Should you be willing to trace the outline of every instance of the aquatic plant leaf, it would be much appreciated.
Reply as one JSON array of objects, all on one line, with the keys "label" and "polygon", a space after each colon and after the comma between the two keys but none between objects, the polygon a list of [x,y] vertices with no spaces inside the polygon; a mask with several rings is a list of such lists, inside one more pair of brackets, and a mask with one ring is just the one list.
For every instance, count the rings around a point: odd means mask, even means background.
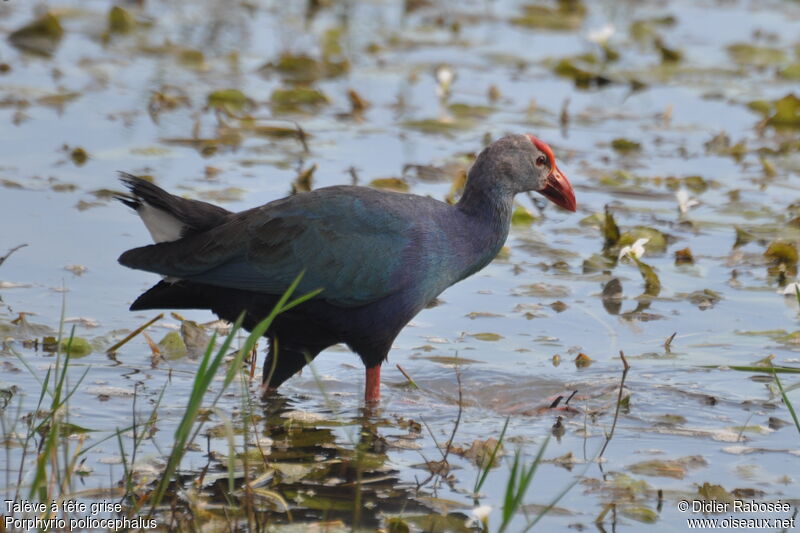
[{"label": "aquatic plant leaf", "polygon": [[475,124],[471,119],[455,118],[453,119],[426,119],[403,121],[402,126],[425,133],[432,134],[448,134],[472,128]]},{"label": "aquatic plant leaf", "polygon": [[779,71],[779,74],[782,78],[790,80],[800,80],[800,62],[795,62],[784,68]]},{"label": "aquatic plant leaf", "polygon": [[170,331],[159,341],[158,345],[165,358],[169,360],[178,359],[187,356],[187,348],[182,337],[178,331]]},{"label": "aquatic plant leaf", "polygon": [[[497,467],[500,459],[504,453],[504,448],[502,443],[498,443],[498,440],[493,437],[489,437],[488,439],[484,440],[477,439],[473,441],[469,448],[457,446],[451,446],[450,451],[469,460],[481,469]],[[493,460],[491,465],[485,464],[491,459]],[[494,459],[491,458],[494,453]]]},{"label": "aquatic plant leaf", "polygon": [[76,358],[84,357],[92,352],[92,346],[90,342],[81,337],[73,337],[71,338],[65,338],[61,340],[60,347],[63,352],[68,352],[71,357]]},{"label": "aquatic plant leaf", "polygon": [[536,3],[524,5],[522,14],[511,19],[512,24],[534,29],[543,29],[563,31],[580,29],[586,14],[586,7],[582,2],[566,0],[560,0],[555,7],[549,5]]},{"label": "aquatic plant leaf", "polygon": [[216,109],[231,112],[239,112],[251,105],[251,100],[241,91],[237,89],[221,89],[211,92],[207,97],[207,106],[212,109]]},{"label": "aquatic plant leaf", "polygon": [[108,19],[108,29],[109,33],[117,33],[121,34],[128,33],[134,29],[136,25],[136,22],[132,15],[126,10],[119,6],[114,6],[109,10]]},{"label": "aquatic plant leaf", "polygon": [[409,185],[403,178],[388,177],[390,178],[376,178],[369,183],[369,186],[380,189],[397,191],[398,192],[407,192],[409,189]]},{"label": "aquatic plant leaf", "polygon": [[694,258],[692,253],[689,247],[681,249],[674,252],[674,261],[676,265],[687,264],[694,264]]},{"label": "aquatic plant leaf", "polygon": [[630,246],[634,244],[641,239],[647,239],[643,246],[648,253],[661,253],[665,251],[668,243],[667,235],[655,228],[646,226],[636,226],[621,234],[616,244],[621,247]]},{"label": "aquatic plant leaf", "polygon": [[631,472],[642,475],[661,477],[668,477],[676,479],[684,479],[688,469],[699,468],[707,465],[706,461],[702,456],[696,455],[672,460],[649,460],[636,463],[627,467]]},{"label": "aquatic plant leaf", "polygon": [[616,265],[616,256],[609,256],[595,253],[583,261],[582,268],[583,273],[588,273],[613,269],[612,268]]},{"label": "aquatic plant leaf", "polygon": [[800,98],[791,93],[775,101],[773,105],[774,112],[767,118],[766,123],[771,126],[776,127],[796,128],[800,127]]},{"label": "aquatic plant leaf", "polygon": [[727,47],[727,52],[736,63],[744,65],[749,65],[763,67],[782,63],[787,60],[787,56],[782,50],[771,47],[754,45],[749,43],[735,43]]},{"label": "aquatic plant leaf", "polygon": [[661,286],[659,278],[652,267],[639,260],[634,258],[634,261],[638,268],[645,283],[644,294],[648,296],[655,297],[660,294]]},{"label": "aquatic plant leaf", "polygon": [[312,111],[330,103],[330,101],[326,95],[319,90],[308,87],[294,87],[296,88],[275,89],[270,96],[270,103],[274,110],[284,112]]},{"label": "aquatic plant leaf", "polygon": [[448,106],[448,109],[455,117],[465,119],[485,119],[495,110],[492,107],[480,105],[473,105],[461,103],[453,103]]},{"label": "aquatic plant leaf", "polygon": [[697,306],[701,311],[712,307],[722,299],[722,296],[719,292],[709,289],[700,290],[694,291],[685,296],[692,304]]},{"label": "aquatic plant leaf", "polygon": [[720,485],[711,484],[707,482],[705,482],[698,488],[697,493],[702,499],[723,502],[733,503],[734,497]]},{"label": "aquatic plant leaf", "polygon": [[63,36],[64,32],[58,17],[53,14],[48,12],[26,25],[14,31],[9,35],[8,39],[11,44],[17,48],[37,54],[48,56],[52,55],[55,51]]},{"label": "aquatic plant leaf", "polygon": [[776,241],[771,243],[764,253],[764,257],[772,264],[776,265],[783,264],[789,266],[796,266],[798,262],[798,252],[795,244],[787,241]]},{"label": "aquatic plant leaf", "polygon": [[604,250],[607,250],[617,245],[620,238],[620,232],[612,213],[606,206],[605,213],[605,219],[603,228],[604,244]]},{"label": "aquatic plant leaf", "polygon": [[611,141],[611,145],[612,149],[619,153],[628,154],[633,152],[637,152],[641,150],[641,145],[640,143],[623,138],[616,138]]},{"label": "aquatic plant leaf", "polygon": [[657,522],[660,515],[655,511],[643,505],[639,505],[623,504],[618,507],[620,513],[627,518],[635,520],[639,522],[650,524]]},{"label": "aquatic plant leaf", "polygon": [[308,55],[283,53],[275,63],[269,63],[261,67],[262,72],[278,72],[284,80],[295,83],[309,84],[323,78],[331,78],[341,76],[349,71],[350,65],[347,60],[334,60],[329,57],[320,61]]},{"label": "aquatic plant leaf", "polygon": [[478,340],[485,341],[489,341],[489,342],[501,340],[504,337],[496,333],[486,332],[473,334],[470,335]]},{"label": "aquatic plant leaf", "polygon": [[467,516],[459,513],[444,515],[439,514],[417,515],[409,515],[404,517],[406,521],[414,525],[422,531],[433,531],[451,533],[473,533],[475,530],[467,526]]},{"label": "aquatic plant leaf", "polygon": [[192,358],[202,355],[206,350],[210,342],[210,338],[204,327],[191,320],[183,320],[181,323],[180,331],[186,350],[188,356]]},{"label": "aquatic plant leaf", "polygon": [[517,204],[514,209],[511,220],[513,225],[520,226],[528,226],[532,225],[536,218],[534,214],[522,205]]}]

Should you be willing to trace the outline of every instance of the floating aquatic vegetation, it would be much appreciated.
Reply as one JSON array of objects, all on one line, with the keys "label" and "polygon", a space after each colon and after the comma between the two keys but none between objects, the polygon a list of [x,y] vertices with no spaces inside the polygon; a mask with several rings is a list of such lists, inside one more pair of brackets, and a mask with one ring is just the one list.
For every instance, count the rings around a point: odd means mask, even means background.
[{"label": "floating aquatic vegetation", "polygon": [[611,141],[611,145],[612,149],[619,153],[624,154],[628,154],[641,151],[641,144],[637,142],[628,139],[622,138],[616,138]]},{"label": "floating aquatic vegetation", "polygon": [[276,112],[309,112],[331,103],[326,95],[319,90],[308,87],[297,87],[293,88],[275,89],[270,96],[270,104]]},{"label": "floating aquatic vegetation", "polygon": [[64,35],[64,31],[58,17],[51,13],[46,13],[30,23],[12,32],[8,38],[10,43],[20,49],[37,54],[48,56],[53,54]]},{"label": "floating aquatic vegetation", "polygon": [[779,129],[784,128],[796,128],[800,127],[800,99],[794,93],[790,93],[781,98],[773,101],[760,100],[751,101],[748,105],[751,109],[760,113],[765,116],[765,124]]},{"label": "floating aquatic vegetation", "polygon": [[112,6],[108,14],[108,32],[112,34],[116,33],[123,34],[131,32],[136,27],[136,20],[127,10],[119,6]]},{"label": "floating aquatic vegetation", "polygon": [[308,84],[323,78],[333,78],[346,74],[350,68],[350,63],[346,60],[335,61],[328,59],[319,60],[307,55],[296,55],[284,53],[273,63],[268,63],[259,68],[263,72],[275,72],[288,82]]},{"label": "floating aquatic vegetation", "polygon": [[523,13],[519,16],[511,18],[511,22],[517,25],[530,28],[566,31],[571,30],[576,30],[580,28],[586,15],[586,7],[581,0],[558,0],[555,7],[544,4],[529,4],[522,6]]},{"label": "floating aquatic vegetation", "polygon": [[370,181],[369,186],[376,188],[387,190],[391,190],[399,192],[406,192],[410,189],[408,183],[402,178],[391,177],[387,178],[377,178]]},{"label": "floating aquatic vegetation", "polygon": [[748,43],[735,43],[726,48],[727,52],[736,63],[743,65],[762,67],[772,66],[786,62],[788,58],[785,52],[778,48],[756,45]]},{"label": "floating aquatic vegetation", "polygon": [[237,113],[254,106],[254,102],[241,91],[237,89],[221,89],[209,93],[207,97],[207,104],[208,108],[227,112],[232,114]]}]

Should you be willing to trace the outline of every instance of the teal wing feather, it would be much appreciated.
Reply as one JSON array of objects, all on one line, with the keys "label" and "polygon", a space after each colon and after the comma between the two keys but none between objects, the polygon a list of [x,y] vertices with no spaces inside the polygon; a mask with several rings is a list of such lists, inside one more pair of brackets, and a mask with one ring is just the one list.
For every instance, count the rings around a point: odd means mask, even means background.
[{"label": "teal wing feather", "polygon": [[261,207],[233,215],[227,222],[212,229],[176,240],[130,250],[119,258],[123,265],[168,276],[221,286],[271,294],[281,294],[302,270],[305,274],[298,289],[298,294],[322,288],[319,298],[341,306],[358,306],[381,299],[399,288],[393,281],[402,278],[403,253],[412,238],[412,222],[406,217],[398,217],[385,205],[383,196],[367,192],[357,194],[343,188],[329,188],[276,201]]}]

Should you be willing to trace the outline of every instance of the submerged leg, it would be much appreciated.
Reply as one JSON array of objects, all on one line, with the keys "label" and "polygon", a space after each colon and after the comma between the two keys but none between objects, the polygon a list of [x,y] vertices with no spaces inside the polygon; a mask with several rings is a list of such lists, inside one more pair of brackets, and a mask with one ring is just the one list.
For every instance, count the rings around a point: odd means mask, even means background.
[{"label": "submerged leg", "polygon": [[276,389],[283,383],[303,368],[309,360],[313,360],[319,352],[319,350],[300,349],[281,345],[278,339],[274,338],[270,338],[269,350],[264,362],[263,373],[262,394],[267,394]]},{"label": "submerged leg", "polygon": [[378,365],[366,368],[365,399],[366,404],[372,404],[377,403],[380,399],[380,372],[381,366],[379,363]]}]

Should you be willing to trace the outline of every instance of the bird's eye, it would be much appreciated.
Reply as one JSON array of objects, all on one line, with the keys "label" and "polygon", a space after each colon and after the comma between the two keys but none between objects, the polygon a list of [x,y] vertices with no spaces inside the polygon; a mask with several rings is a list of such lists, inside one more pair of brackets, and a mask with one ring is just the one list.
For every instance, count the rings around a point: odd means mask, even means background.
[{"label": "bird's eye", "polygon": [[540,155],[536,160],[536,165],[539,166],[543,166],[546,164],[547,160],[545,156]]}]

